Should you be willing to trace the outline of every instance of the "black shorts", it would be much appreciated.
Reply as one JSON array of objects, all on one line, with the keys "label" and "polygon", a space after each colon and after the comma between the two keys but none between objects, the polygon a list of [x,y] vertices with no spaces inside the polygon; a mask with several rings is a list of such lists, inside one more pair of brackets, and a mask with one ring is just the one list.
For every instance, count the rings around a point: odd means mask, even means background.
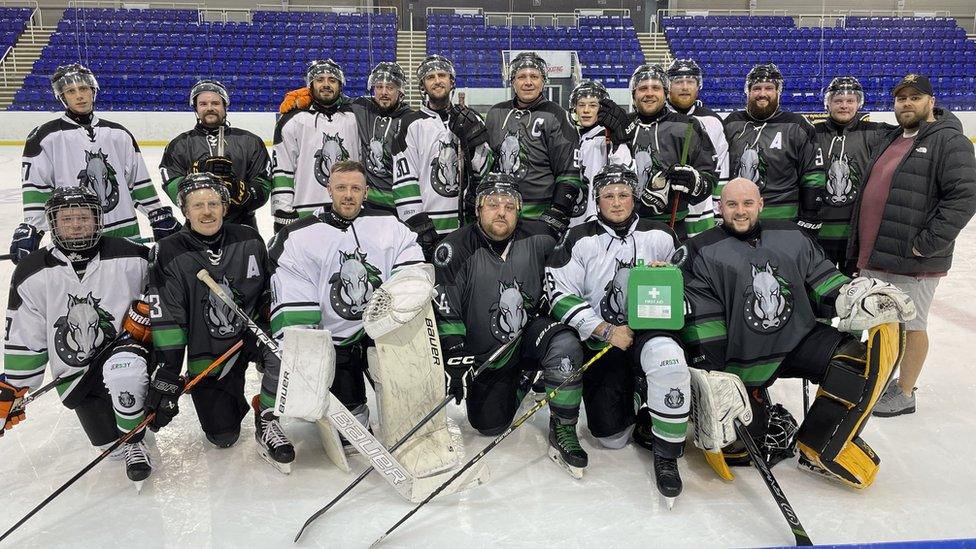
[{"label": "black shorts", "polygon": [[239,359],[227,373],[221,378],[210,376],[205,377],[189,392],[196,411],[202,430],[209,435],[217,435],[240,431],[240,424],[251,406],[244,394],[245,373],[248,365],[245,360]]}]

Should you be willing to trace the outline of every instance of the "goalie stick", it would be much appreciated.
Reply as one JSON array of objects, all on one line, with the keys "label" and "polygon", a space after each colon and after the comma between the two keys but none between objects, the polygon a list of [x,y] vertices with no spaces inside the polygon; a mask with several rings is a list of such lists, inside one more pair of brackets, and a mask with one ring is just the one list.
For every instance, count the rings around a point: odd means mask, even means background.
[{"label": "goalie stick", "polygon": [[[294,539],[294,542],[298,542],[300,538],[313,521],[325,513],[372,472],[372,468],[367,468],[349,485],[325,506],[310,516],[303,525]],[[441,402],[395,443],[389,448],[390,452],[394,452],[405,443],[419,430],[455,398],[453,395],[447,395]],[[521,335],[520,331],[494,352],[474,373],[471,377],[475,378],[491,366],[518,341]]]},{"label": "goalie stick", "polygon": [[613,347],[607,344],[589,360],[559,385],[547,393],[545,397],[534,405],[521,416],[514,421],[505,431],[493,440],[480,452],[470,460],[451,477],[391,527],[370,546],[371,548],[377,546],[395,530],[417,512],[422,507],[428,503],[468,469],[474,465],[495,447],[543,407],[564,387],[580,378],[588,368]]},{"label": "goalie stick", "polygon": [[[119,439],[60,487],[11,527],[0,537],[0,541],[2,541],[64,491],[124,443],[131,439],[134,435],[143,430],[155,417],[155,412],[146,415],[138,425],[123,435]],[[180,395],[188,392],[207,375],[233,355],[242,347],[244,341],[239,341],[216,359],[205,369],[186,384]]]},{"label": "goalie stick", "polygon": [[[415,479],[372,434],[362,426],[352,413],[330,392],[326,416],[328,420],[383,476],[405,499],[410,499],[410,489]],[[276,355],[281,359],[281,349],[277,342],[261,329],[223,290],[213,279],[206,269],[201,269],[197,274],[197,278],[207,285],[214,294],[244,321],[249,330]]]}]

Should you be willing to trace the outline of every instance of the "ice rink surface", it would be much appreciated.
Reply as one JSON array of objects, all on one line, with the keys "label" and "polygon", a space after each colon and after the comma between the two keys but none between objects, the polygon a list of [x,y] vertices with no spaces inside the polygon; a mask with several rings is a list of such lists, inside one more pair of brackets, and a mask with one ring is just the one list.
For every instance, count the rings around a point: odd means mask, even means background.
[{"label": "ice rink surface", "polygon": [[[575,481],[546,458],[548,411],[542,410],[484,458],[492,474],[487,485],[432,501],[385,542],[384,547],[464,548],[497,547],[714,547],[788,545],[794,539],[755,469],[737,469],[734,483],[719,481],[692,444],[679,462],[685,490],[669,512],[655,489],[650,453],[631,444],[619,451],[600,450],[581,420],[581,441],[591,460],[584,479]],[[206,442],[186,397],[179,416],[151,442],[157,468],[138,495],[118,462],[102,462],[5,541],[7,546],[58,547],[288,547],[304,520],[346,486],[366,464],[359,455],[351,459],[355,473],[343,474],[325,457],[314,425],[287,419],[283,425],[296,446],[297,458],[290,477],[280,474],[257,455],[252,414],[245,418],[240,442],[228,450],[217,449]],[[971,460],[976,438],[976,388],[970,352],[976,354],[976,312],[971,308],[976,287],[976,232],[972,223],[958,239],[953,268],[938,288],[930,317],[931,351],[920,382],[917,414],[888,419],[872,418],[862,436],[884,460],[875,484],[863,492],[851,490],[797,470],[795,458],[775,466],[774,473],[812,539],[819,544],[976,537],[976,481]],[[52,393],[30,404],[25,422],[0,439],[0,532],[15,522],[96,456],[73,413],[63,408]],[[300,547],[365,547],[412,508],[374,473],[311,527]],[[20,147],[0,147],[0,241],[4,250],[20,217]],[[490,442],[467,426],[462,409],[451,404],[448,413],[460,427],[468,458]],[[801,418],[800,382],[780,381],[770,393]],[[3,309],[13,264],[2,262],[0,270]],[[154,179],[162,148],[143,150]],[[248,371],[248,395],[258,391],[258,374]],[[270,237],[270,217],[263,211],[261,233]]]}]

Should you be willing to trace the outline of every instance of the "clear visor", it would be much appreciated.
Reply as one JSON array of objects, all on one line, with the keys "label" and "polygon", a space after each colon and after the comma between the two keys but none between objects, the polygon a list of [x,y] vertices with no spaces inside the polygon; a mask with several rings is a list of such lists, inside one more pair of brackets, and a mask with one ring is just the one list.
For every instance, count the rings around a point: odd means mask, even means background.
[{"label": "clear visor", "polygon": [[345,85],[344,75],[342,72],[327,66],[322,66],[320,67],[314,68],[306,74],[306,85],[310,86],[312,82],[320,76],[324,75],[331,76],[338,80],[341,85]]},{"label": "clear visor", "polygon": [[94,247],[100,240],[103,228],[103,223],[100,209],[87,205],[67,204],[49,209],[46,213],[48,223],[51,228],[52,240],[57,247],[65,251],[85,251]]},{"label": "clear visor", "polygon": [[399,88],[402,88],[405,82],[398,76],[388,71],[380,71],[370,75],[367,85],[368,89],[372,89],[375,85],[383,83],[391,84]]},{"label": "clear visor", "polygon": [[431,73],[441,71],[448,73],[453,78],[455,75],[453,67],[449,64],[443,61],[432,61],[422,66],[421,70],[419,71],[418,78],[421,82]]},{"label": "clear visor", "polygon": [[514,192],[504,189],[491,189],[481,193],[477,196],[477,205],[478,209],[487,204],[491,206],[500,205],[510,203],[514,204],[517,210],[521,210],[522,205],[521,196]]},{"label": "clear visor", "polygon": [[223,203],[229,203],[229,193],[226,187],[218,182],[214,181],[207,181],[203,180],[199,182],[194,182],[180,187],[177,198],[178,206],[182,211],[187,202],[189,195],[196,191],[205,189],[215,191],[219,196]]},{"label": "clear visor", "polygon": [[825,109],[829,110],[832,101],[837,98],[845,97],[854,99],[859,109],[862,105],[863,107],[864,97],[862,92],[851,89],[843,89],[838,91],[828,92],[825,96],[824,103]]},{"label": "clear visor", "polygon": [[83,73],[73,72],[75,73],[69,73],[56,80],[52,85],[53,91],[59,98],[69,89],[75,87],[89,87],[96,93],[98,89],[98,84],[93,74]]}]

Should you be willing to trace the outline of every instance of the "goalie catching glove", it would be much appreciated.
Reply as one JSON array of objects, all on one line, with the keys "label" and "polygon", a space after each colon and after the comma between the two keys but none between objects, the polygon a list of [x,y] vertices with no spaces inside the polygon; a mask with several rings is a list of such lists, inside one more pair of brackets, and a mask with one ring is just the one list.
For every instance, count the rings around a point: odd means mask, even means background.
[{"label": "goalie catching glove", "polygon": [[279,114],[285,114],[293,110],[306,108],[311,104],[312,100],[311,90],[308,86],[292,90],[286,93],[279,107]]},{"label": "goalie catching glove", "polygon": [[910,297],[892,284],[874,278],[858,277],[840,288],[835,307],[839,317],[838,330],[848,332],[858,332],[891,322],[906,322],[915,318],[916,314],[915,306]]}]

